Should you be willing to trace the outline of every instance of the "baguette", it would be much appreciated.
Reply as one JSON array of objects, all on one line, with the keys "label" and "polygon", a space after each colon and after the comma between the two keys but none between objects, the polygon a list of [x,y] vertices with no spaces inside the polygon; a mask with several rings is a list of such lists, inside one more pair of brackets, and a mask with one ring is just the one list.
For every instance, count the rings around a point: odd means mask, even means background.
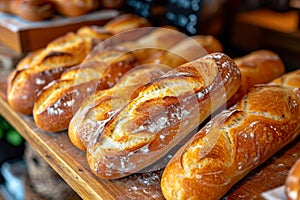
[{"label": "baguette", "polygon": [[175,154],[164,170],[161,181],[161,189],[166,199],[219,199],[237,182],[287,144],[292,141],[299,135],[300,127],[300,117],[299,80],[297,86],[292,91],[290,87],[272,84],[257,85],[251,88],[249,92],[236,104],[230,108],[223,111],[215,117],[207,124]]},{"label": "baguette", "polygon": [[285,71],[285,67],[283,62],[277,54],[271,51],[267,50],[256,50],[247,55],[242,57],[236,58],[234,60],[241,72],[241,84],[239,89],[228,102],[228,106],[231,106],[237,102],[247,93],[248,89],[257,84],[262,84],[267,83],[277,77],[282,76]]},{"label": "baguette", "polygon": [[54,7],[52,3],[48,0],[9,0],[8,6],[8,10],[6,10],[6,11],[22,18],[29,21],[39,21],[47,19],[52,17],[54,13]]},{"label": "baguette", "polygon": [[55,9],[61,14],[70,17],[75,17],[80,16],[95,10],[99,8],[100,7],[100,3],[99,0],[66,0],[68,1],[62,0],[50,0],[54,5]]},{"label": "baguette", "polygon": [[139,171],[159,160],[165,155],[194,129],[215,110],[221,106],[235,93],[239,86],[240,82],[240,73],[235,64],[229,57],[221,53],[215,53],[182,65],[170,71],[162,77],[151,82],[142,87],[138,96],[131,101],[112,117],[104,126],[103,131],[89,147],[86,152],[89,167],[95,176],[105,179],[114,179],[123,177]]},{"label": "baguette", "polygon": [[[161,38],[170,35],[171,37],[168,43],[160,44],[158,49],[152,49],[151,52],[160,51],[160,48],[168,48],[183,37],[181,33],[173,31],[171,32],[167,29],[157,29],[142,38],[148,42],[142,44],[140,49],[138,46],[131,46],[126,49],[124,48],[115,48],[111,47],[107,48],[97,48],[87,56],[82,65],[78,67],[74,67],[61,75],[61,78],[55,81],[49,86],[40,91],[34,105],[33,112],[34,119],[38,127],[43,130],[53,132],[58,132],[67,129],[71,119],[79,107],[83,99],[95,91],[100,90],[107,89],[115,85],[119,80],[122,75],[132,68],[138,66],[140,62],[139,58],[136,57],[135,48],[140,52],[144,51],[145,56],[149,53],[148,49],[142,50],[150,43],[155,43]],[[78,87],[81,96],[73,94],[75,93]],[[96,63],[104,63],[104,65],[96,64],[97,68],[92,66]],[[61,112],[48,112],[51,110],[58,110]],[[69,102],[72,101],[72,106],[68,106]]]},{"label": "baguette", "polygon": [[83,101],[79,109],[75,114],[70,123],[68,129],[68,134],[70,139],[74,146],[83,151],[85,151],[91,138],[95,138],[97,134],[101,132],[102,125],[112,117],[118,110],[129,102],[131,98],[135,96],[134,92],[138,90],[139,87],[154,79],[159,77],[166,73],[170,68],[166,66],[162,65],[154,64],[146,64],[134,68],[126,73],[115,86],[109,89],[105,90],[100,90],[93,94]]}]

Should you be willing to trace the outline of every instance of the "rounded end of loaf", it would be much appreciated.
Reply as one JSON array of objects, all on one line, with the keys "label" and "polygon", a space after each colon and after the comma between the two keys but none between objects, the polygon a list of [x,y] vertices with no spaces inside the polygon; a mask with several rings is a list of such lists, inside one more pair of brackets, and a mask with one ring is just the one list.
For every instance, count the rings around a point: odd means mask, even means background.
[{"label": "rounded end of loaf", "polygon": [[84,143],[81,140],[81,139],[78,134],[77,128],[81,125],[79,121],[75,120],[77,118],[74,118],[76,115],[75,113],[74,117],[71,119],[68,129],[68,136],[72,144],[78,149],[82,151],[86,151],[86,147]]},{"label": "rounded end of loaf", "polygon": [[[257,84],[264,84],[269,82],[283,74],[285,71],[285,67],[283,62],[279,56],[275,53],[271,51],[267,50],[258,50],[252,52],[249,54],[242,57],[236,58],[234,60],[241,72],[241,85],[238,90],[228,102],[229,106],[233,105],[237,102],[247,93],[248,89]],[[259,74],[259,76],[256,75]]]},{"label": "rounded end of loaf", "polygon": [[101,179],[108,180],[112,180],[121,178],[129,175],[132,174],[128,172],[128,174],[126,171],[118,170],[118,168],[113,166],[111,167],[107,166],[107,165],[100,162],[98,157],[94,157],[93,154],[90,153],[88,149],[86,153],[87,160],[88,166],[89,164],[90,169],[95,176]]},{"label": "rounded end of loaf", "polygon": [[298,159],[292,167],[287,177],[285,184],[285,192],[287,199],[288,200],[299,200],[300,198],[300,159]]},{"label": "rounded end of loaf", "polygon": [[28,82],[17,81],[21,79],[17,77],[22,73],[22,72],[18,70],[15,70],[8,76],[7,81],[8,86],[7,89],[7,98],[8,104],[17,112],[26,115],[30,115],[32,114],[34,98],[33,92],[34,94],[34,88],[29,87],[27,83]]},{"label": "rounded end of loaf", "polygon": [[209,54],[217,52],[223,52],[223,47],[221,43],[218,39],[211,35],[201,35],[192,37],[194,39],[200,44],[202,45],[202,46],[207,52]]},{"label": "rounded end of loaf", "polygon": [[68,131],[68,136],[72,144],[78,149],[82,151],[86,151],[86,147],[82,142],[80,138],[77,134],[76,132],[72,131],[72,125],[70,125]]}]

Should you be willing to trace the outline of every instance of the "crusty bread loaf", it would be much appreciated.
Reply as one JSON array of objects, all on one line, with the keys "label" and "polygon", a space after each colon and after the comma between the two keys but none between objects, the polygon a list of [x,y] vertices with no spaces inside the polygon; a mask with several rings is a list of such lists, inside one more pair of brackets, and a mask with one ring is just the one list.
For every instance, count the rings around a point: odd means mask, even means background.
[{"label": "crusty bread loaf", "polygon": [[53,16],[54,11],[54,7],[50,0],[8,0],[5,7],[6,8],[6,12],[11,13],[29,21],[38,21],[47,19]]},{"label": "crusty bread loaf", "polygon": [[10,0],[0,0],[0,11],[6,13],[10,13],[10,8],[9,4]]},{"label": "crusty bread loaf", "polygon": [[100,4],[99,0],[50,0],[54,5],[56,10],[61,14],[62,14],[69,17],[73,17],[80,16],[95,10],[98,8],[99,8]]},{"label": "crusty bread loaf", "polygon": [[221,53],[215,53],[182,65],[170,71],[163,76],[147,84],[141,88],[138,96],[131,101],[118,112],[105,124],[102,132],[99,136],[87,150],[87,158],[90,169],[96,176],[105,179],[113,179],[122,177],[139,171],[166,155],[168,151],[179,143],[184,138],[215,110],[225,103],[234,94],[238,88],[240,83],[240,73],[235,64],[229,57]]},{"label": "crusty bread loaf", "polygon": [[134,68],[126,73],[115,86],[109,89],[105,90],[100,90],[93,94],[83,101],[79,109],[75,114],[70,123],[68,129],[68,134],[70,139],[74,146],[81,150],[85,151],[87,146],[91,139],[91,138],[95,138],[97,134],[101,132],[102,125],[112,117],[114,113],[115,113],[126,104],[135,96],[137,91],[139,87],[149,82],[155,78],[159,77],[166,73],[171,68],[164,65],[154,64],[146,64]]},{"label": "crusty bread loaf", "polygon": [[288,174],[286,179],[285,186],[285,193],[287,200],[299,200],[300,198],[300,159],[298,159],[293,165]]},{"label": "crusty bread loaf", "polygon": [[228,106],[232,105],[239,101],[247,92],[249,88],[250,88],[256,84],[260,84],[267,83],[277,77],[281,76],[285,71],[285,67],[283,62],[277,54],[269,50],[256,50],[242,57],[234,59],[237,65],[241,72],[241,85],[239,89],[235,94],[228,102]]},{"label": "crusty bread loaf", "polygon": [[[46,131],[57,132],[68,128],[69,122],[78,108],[84,98],[96,90],[102,90],[112,87],[119,79],[126,72],[140,63],[138,58],[136,58],[135,48],[137,48],[139,52],[142,52],[147,46],[142,46],[150,43],[155,43],[159,38],[164,37],[169,34],[168,28],[162,31],[158,28],[142,38],[147,41],[147,43],[138,48],[138,46],[128,46],[128,48],[115,48],[111,47],[107,48],[97,48],[86,57],[82,65],[78,67],[70,69],[65,73],[61,75],[61,78],[51,84],[51,86],[46,88],[40,92],[35,104],[33,113],[35,121],[38,127]],[[159,48],[168,48],[181,38],[182,34],[172,31],[170,35],[171,37],[168,43],[163,44],[159,44]],[[80,96],[74,95],[74,91],[80,88]],[[101,65],[97,64],[96,71],[94,69],[95,62],[105,63],[107,64]],[[57,113],[49,112],[49,110],[54,110],[64,111]],[[72,106],[67,106],[66,102],[71,101],[72,99]],[[149,52],[147,48],[144,52],[145,57]],[[152,48],[151,52],[159,51],[161,50]],[[55,89],[55,97],[53,92]]]},{"label": "crusty bread loaf", "polygon": [[291,88],[285,86],[264,84],[252,87],[248,93],[236,104],[230,108],[221,112],[209,122],[191,139],[177,152],[168,164],[163,173],[161,181],[161,189],[166,199],[219,199],[237,182],[287,144],[292,141],[299,135],[300,129],[300,108],[299,83],[297,89],[291,90]]}]

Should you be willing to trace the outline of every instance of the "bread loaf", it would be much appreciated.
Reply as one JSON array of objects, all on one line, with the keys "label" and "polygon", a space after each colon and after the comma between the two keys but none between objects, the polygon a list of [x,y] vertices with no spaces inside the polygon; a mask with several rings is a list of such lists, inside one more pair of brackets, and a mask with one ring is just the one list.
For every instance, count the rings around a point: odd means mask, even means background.
[{"label": "bread loaf", "polygon": [[298,159],[294,164],[290,170],[287,176],[287,178],[285,184],[285,193],[287,200],[299,200],[300,198],[300,159]]},{"label": "bread loaf", "polygon": [[300,108],[299,83],[296,89],[292,90],[285,86],[267,84],[253,86],[248,93],[235,105],[219,114],[209,122],[191,139],[181,148],[177,152],[168,164],[163,173],[161,181],[161,189],[166,199],[219,199],[237,182],[287,144],[292,141],[299,135],[300,127]]},{"label": "bread loaf", "polygon": [[[299,200],[300,196],[300,167],[300,159],[294,163],[287,176],[285,183],[285,193],[287,200]],[[270,84],[273,84],[282,85],[294,91],[298,96],[299,99],[300,97],[300,87],[299,89],[300,83],[300,70],[295,70],[284,75],[271,81]]]},{"label": "bread loaf", "polygon": [[109,89],[105,90],[100,90],[93,94],[83,101],[79,109],[75,114],[70,123],[68,129],[68,134],[70,139],[74,146],[81,150],[85,151],[91,138],[94,138],[100,131],[103,126],[104,122],[108,121],[117,111],[125,105],[135,96],[134,92],[141,86],[152,80],[161,76],[167,72],[170,68],[164,65],[154,64],[146,64],[134,68],[126,73],[120,80],[116,85]]},{"label": "bread loaf", "polygon": [[239,101],[247,92],[249,88],[250,88],[256,84],[260,84],[267,83],[283,74],[285,71],[285,67],[283,62],[277,54],[271,51],[267,50],[256,50],[245,56],[234,59],[234,60],[241,72],[241,85],[239,89],[228,102],[228,106],[232,105]]},{"label": "bread loaf", "polygon": [[[139,52],[149,53],[148,49],[144,50],[142,49],[147,47],[142,45],[139,50],[138,46],[128,46],[128,49],[122,48],[112,48],[114,47],[96,49],[87,56],[83,63],[79,67],[73,68],[61,75],[61,78],[51,84],[51,86],[47,87],[40,92],[39,96],[36,100],[33,112],[35,122],[40,129],[52,132],[56,132],[67,129],[70,121],[76,111],[84,98],[96,90],[108,89],[116,84],[122,75],[132,68],[138,66],[140,62],[138,58],[136,58],[135,48],[137,48]],[[144,45],[151,43],[151,38],[153,43],[157,42],[156,40],[169,34],[171,36],[169,43],[164,44],[160,44],[158,49],[152,49],[151,52],[160,51],[160,48],[169,48],[183,36],[177,32],[173,31],[170,34],[167,28],[162,31],[157,29],[142,38],[148,42]],[[68,102],[72,100],[72,106],[68,106],[66,102]],[[64,112],[50,112],[50,110],[59,110]],[[78,90],[80,91],[80,95],[73,95]],[[100,65],[99,62],[104,64]]]},{"label": "bread loaf", "polygon": [[[21,61],[16,70],[12,72],[7,81],[8,83],[8,91],[7,89],[8,103],[18,112],[28,115],[32,114],[33,105],[38,92],[45,86],[52,81],[58,79],[62,73],[71,67],[80,64],[95,46],[112,35],[112,34],[106,30],[84,27],[76,32],[78,33],[69,33],[56,39],[48,44],[45,48],[31,53]],[[114,19],[110,22],[112,23],[118,19]],[[138,23],[134,24],[138,26]]]},{"label": "bread loaf", "polygon": [[96,176],[105,179],[113,179],[122,177],[137,172],[150,165],[161,158],[184,138],[215,110],[225,103],[238,89],[240,81],[240,73],[235,64],[228,56],[220,53],[215,53],[182,65],[170,71],[163,76],[147,84],[141,88],[138,96],[131,101],[118,112],[105,124],[102,132],[91,144],[87,150],[87,158],[90,169]]},{"label": "bread loaf", "polygon": [[9,2],[12,0],[0,0],[0,11],[6,13],[10,13],[10,9]]},{"label": "bread loaf", "polygon": [[13,14],[29,21],[38,21],[47,19],[53,16],[54,12],[54,7],[50,0],[10,0],[3,4],[6,13],[7,12]]},{"label": "bread loaf", "polygon": [[95,10],[98,8],[99,8],[100,4],[99,0],[56,0],[52,0],[50,1],[54,4],[55,8],[59,13],[69,17],[73,17],[80,16]]}]

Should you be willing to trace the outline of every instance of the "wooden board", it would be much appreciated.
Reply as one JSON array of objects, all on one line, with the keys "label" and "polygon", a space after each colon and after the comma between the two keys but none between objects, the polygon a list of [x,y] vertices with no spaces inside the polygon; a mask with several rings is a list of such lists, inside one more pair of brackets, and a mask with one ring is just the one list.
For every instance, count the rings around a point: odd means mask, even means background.
[{"label": "wooden board", "polygon": [[[25,116],[15,113],[7,103],[6,96],[6,78],[3,74],[0,78],[0,114],[6,118],[36,150],[49,164],[83,199],[103,199],[107,200],[114,199],[122,200],[133,199],[155,199],[162,200],[164,199],[160,189],[160,178],[163,171],[159,171],[133,175],[119,180],[109,181],[97,179],[90,171],[86,161],[85,154],[74,147],[68,139],[67,132],[55,133],[50,133],[44,132],[37,128],[31,116]],[[285,179],[290,168],[293,164],[300,156],[300,143],[298,138],[295,142],[291,144],[270,159],[262,166],[258,168],[233,187],[224,198],[228,200],[243,199],[247,200],[252,199],[262,199],[261,193],[284,184]]]}]

